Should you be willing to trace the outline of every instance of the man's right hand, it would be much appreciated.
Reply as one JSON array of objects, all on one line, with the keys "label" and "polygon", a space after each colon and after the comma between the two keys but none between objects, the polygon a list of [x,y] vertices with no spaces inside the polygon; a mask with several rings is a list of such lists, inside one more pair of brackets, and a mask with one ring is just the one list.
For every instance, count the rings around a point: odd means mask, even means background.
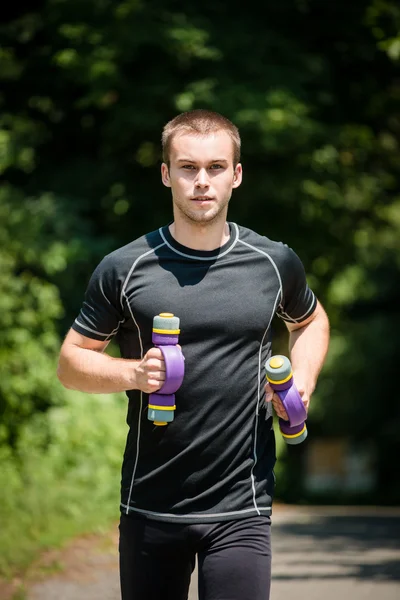
[{"label": "man's right hand", "polygon": [[162,386],[165,380],[166,372],[164,357],[160,349],[155,346],[148,351],[140,362],[135,366],[135,388],[149,394],[158,391]]}]

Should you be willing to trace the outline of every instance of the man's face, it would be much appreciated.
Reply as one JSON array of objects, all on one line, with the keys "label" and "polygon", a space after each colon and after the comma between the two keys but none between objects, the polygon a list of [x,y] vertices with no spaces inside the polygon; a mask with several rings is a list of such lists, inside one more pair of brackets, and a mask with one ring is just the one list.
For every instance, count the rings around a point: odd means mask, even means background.
[{"label": "man's face", "polygon": [[233,143],[229,135],[224,131],[218,131],[211,134],[202,136],[187,134],[176,135],[172,141],[170,153],[170,168],[163,162],[161,170],[163,183],[172,190],[175,219],[181,217],[186,221],[202,224],[214,221],[218,218],[225,220],[229,201],[232,193],[232,189],[240,185],[242,178],[242,168],[240,164],[233,168]]}]

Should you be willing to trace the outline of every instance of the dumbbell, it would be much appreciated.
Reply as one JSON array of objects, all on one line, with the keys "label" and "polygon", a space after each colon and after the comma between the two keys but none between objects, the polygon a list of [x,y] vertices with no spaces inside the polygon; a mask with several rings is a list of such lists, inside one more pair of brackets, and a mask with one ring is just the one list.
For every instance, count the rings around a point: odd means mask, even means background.
[{"label": "dumbbell", "polygon": [[299,444],[305,440],[307,436],[307,430],[305,422],[307,418],[307,412],[300,395],[294,383],[293,378],[291,363],[287,357],[280,355],[276,355],[269,358],[265,363],[266,377],[272,388],[277,394],[282,402],[288,416],[289,420],[279,419],[279,428],[284,440],[288,444],[294,445]]},{"label": "dumbbell", "polygon": [[180,328],[180,319],[171,313],[161,313],[153,318],[152,340],[153,344],[161,350],[165,362],[166,374],[165,380],[161,388],[156,392],[150,394],[148,401],[148,419],[154,422],[154,425],[161,426],[166,425],[174,420],[175,402],[175,393],[181,385],[184,375],[184,358],[181,350],[177,346],[179,338]]}]

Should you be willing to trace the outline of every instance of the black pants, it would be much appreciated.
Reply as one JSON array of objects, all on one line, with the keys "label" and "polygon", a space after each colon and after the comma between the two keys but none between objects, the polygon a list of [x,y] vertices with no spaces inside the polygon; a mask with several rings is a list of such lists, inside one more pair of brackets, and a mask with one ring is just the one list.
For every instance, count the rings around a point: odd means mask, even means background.
[{"label": "black pants", "polygon": [[195,566],[195,557],[198,556],[199,600],[268,600],[270,591],[271,565],[270,517],[252,517],[239,520],[208,524],[179,524],[148,520],[140,517],[121,514],[120,525],[120,575],[122,600],[187,600],[191,575]]}]

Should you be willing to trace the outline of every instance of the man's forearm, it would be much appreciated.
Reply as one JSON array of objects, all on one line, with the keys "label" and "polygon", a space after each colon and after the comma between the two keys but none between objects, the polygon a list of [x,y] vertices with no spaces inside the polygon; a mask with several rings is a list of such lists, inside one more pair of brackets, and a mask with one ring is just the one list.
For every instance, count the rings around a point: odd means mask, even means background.
[{"label": "man's forearm", "polygon": [[135,377],[135,367],[141,360],[135,360],[115,358],[103,353],[88,349],[75,347],[68,352],[65,352],[60,358],[57,373],[59,380],[66,388],[91,393],[109,393],[120,392],[136,388]]},{"label": "man's forearm", "polygon": [[329,322],[326,313],[321,307],[316,317],[306,325],[290,332],[289,341],[289,348],[293,372],[298,374],[302,380],[306,380],[308,391],[310,395],[314,391],[317,381],[318,376],[324,363],[328,349],[329,341]]}]

